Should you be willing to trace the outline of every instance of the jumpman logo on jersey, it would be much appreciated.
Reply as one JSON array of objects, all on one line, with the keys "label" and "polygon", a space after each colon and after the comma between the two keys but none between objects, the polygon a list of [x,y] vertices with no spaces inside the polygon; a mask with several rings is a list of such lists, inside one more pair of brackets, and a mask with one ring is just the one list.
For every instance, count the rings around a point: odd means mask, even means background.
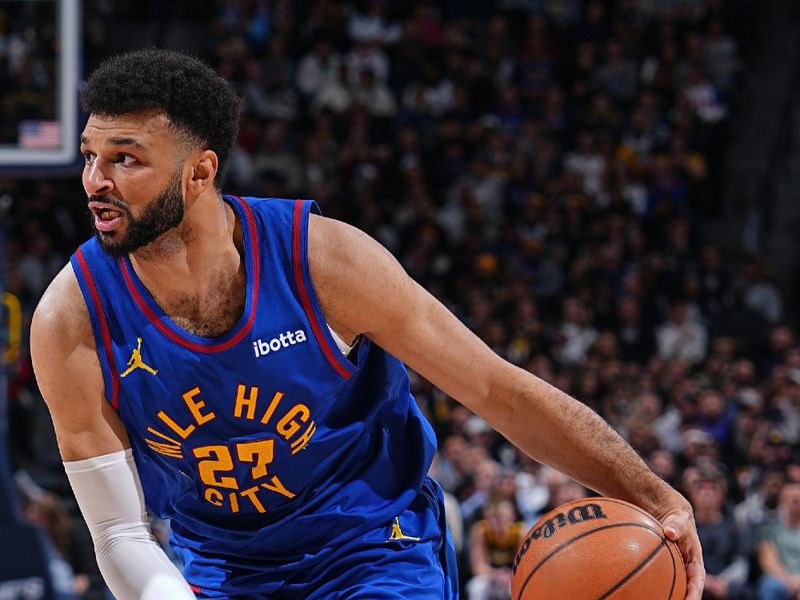
[{"label": "jumpman logo on jersey", "polygon": [[138,343],[137,348],[133,349],[131,356],[127,364],[128,368],[120,374],[121,377],[125,377],[138,367],[154,375],[159,372],[142,361],[141,351],[142,337],[137,337]]},{"label": "jumpman logo on jersey", "polygon": [[389,539],[390,540],[407,539],[417,541],[421,538],[405,535],[402,531],[399,522],[399,517],[395,517],[391,532]]}]

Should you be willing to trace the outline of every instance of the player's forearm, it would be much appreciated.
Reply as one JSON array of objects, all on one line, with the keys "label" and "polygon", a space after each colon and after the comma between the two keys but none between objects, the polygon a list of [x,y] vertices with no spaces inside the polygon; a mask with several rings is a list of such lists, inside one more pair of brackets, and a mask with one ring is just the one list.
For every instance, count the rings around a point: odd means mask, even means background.
[{"label": "player's forearm", "polygon": [[670,487],[654,474],[628,443],[595,412],[556,388],[520,369],[515,368],[496,380],[491,389],[489,403],[495,416],[494,424],[508,439],[535,459],[555,467],[581,483],[603,494],[633,502],[650,511],[663,504],[664,494]]},{"label": "player's forearm", "polygon": [[79,506],[92,536],[101,573],[113,594],[120,600],[187,600],[195,597],[178,570],[169,560],[151,534],[146,518],[142,491],[130,449],[98,457],[63,463]]},{"label": "player's forearm", "polygon": [[132,527],[108,532],[94,540],[98,566],[109,588],[118,600],[136,599],[147,600],[166,600],[195,598],[177,569],[170,561],[145,527]]}]

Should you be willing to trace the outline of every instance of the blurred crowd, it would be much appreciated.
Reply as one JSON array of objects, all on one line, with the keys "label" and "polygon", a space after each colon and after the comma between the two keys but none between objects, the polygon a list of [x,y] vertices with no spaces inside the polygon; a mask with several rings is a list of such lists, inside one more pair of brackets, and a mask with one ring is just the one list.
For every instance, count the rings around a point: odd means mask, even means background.
[{"label": "blurred crowd", "polygon": [[[363,228],[393,252],[408,271],[502,356],[570,393],[603,415],[662,477],[684,493],[695,507],[709,571],[705,598],[796,598],[800,587],[800,345],[780,285],[763,257],[726,252],[704,227],[725,205],[719,189],[729,121],[742,108],[736,104],[758,4],[744,0],[498,0],[494,2],[218,0],[202,15],[204,31],[192,48],[234,84],[244,100],[241,132],[225,178],[225,192],[254,196],[315,198],[325,213]],[[436,428],[441,448],[432,470],[447,492],[448,518],[460,557],[465,598],[508,599],[509,566],[522,535],[546,510],[592,493],[568,478],[521,455],[481,419],[412,373],[414,393]],[[78,596],[98,587],[89,544],[71,500],[27,356],[23,353],[10,382],[12,453],[29,517],[51,531],[60,555],[76,574]],[[0,180],[0,191],[15,198],[7,244],[6,288],[20,298],[27,318],[46,285],[89,231],[77,175],[70,181]],[[109,53],[113,2],[86,1],[88,69]],[[71,536],[39,505],[44,497],[71,514]],[[181,19],[174,6],[160,27],[168,37],[170,19]],[[155,523],[163,539],[169,524]]]}]

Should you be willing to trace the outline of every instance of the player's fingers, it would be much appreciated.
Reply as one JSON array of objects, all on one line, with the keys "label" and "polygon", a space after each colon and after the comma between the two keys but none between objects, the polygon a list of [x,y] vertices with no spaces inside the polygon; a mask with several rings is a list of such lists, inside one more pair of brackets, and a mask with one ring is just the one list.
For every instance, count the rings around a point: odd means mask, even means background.
[{"label": "player's fingers", "polygon": [[676,514],[671,514],[664,519],[662,524],[667,538],[676,543],[682,538],[692,537],[694,530],[690,515],[684,512]]},{"label": "player's fingers", "polygon": [[687,591],[686,600],[701,600],[704,588],[705,572],[702,554],[702,549],[694,527],[688,514],[667,516],[663,524],[666,537],[678,545],[685,562],[687,575]]},{"label": "player's fingers", "polygon": [[676,543],[680,537],[679,530],[673,525],[665,525],[664,528],[665,534],[667,538]]},{"label": "player's fingers", "polygon": [[705,570],[701,562],[699,565],[697,562],[690,562],[686,564],[687,574],[687,591],[686,600],[701,600],[703,595],[705,575]]}]

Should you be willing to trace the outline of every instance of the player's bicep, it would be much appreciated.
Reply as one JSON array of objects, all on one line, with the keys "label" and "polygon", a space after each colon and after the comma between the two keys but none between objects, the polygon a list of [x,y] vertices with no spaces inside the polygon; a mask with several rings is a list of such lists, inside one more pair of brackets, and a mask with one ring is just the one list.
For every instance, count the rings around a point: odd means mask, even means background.
[{"label": "player's bicep", "polygon": [[310,239],[311,272],[317,291],[329,322],[334,328],[340,327],[347,333],[361,333],[400,359],[447,393],[475,409],[488,397],[492,373],[503,368],[503,361],[436,299],[408,276],[402,267],[386,249],[363,233],[342,223],[319,218],[311,220]]},{"label": "player's bicep", "polygon": [[395,300],[407,305],[395,307],[403,312],[402,326],[394,327],[400,320],[388,321],[382,327],[376,328],[371,337],[380,345],[448,394],[478,412],[489,396],[493,369],[503,369],[502,361],[472,332],[462,323],[442,304],[415,282],[410,280],[412,287],[405,298],[386,298],[384,303],[372,307],[377,313]]},{"label": "player's bicep", "polygon": [[80,292],[71,270],[65,269],[56,279],[43,297],[34,314],[31,326],[31,355],[38,386],[51,414],[60,450],[64,460],[78,460],[121,450],[128,446],[124,427],[112,407],[105,401],[103,378],[91,335],[91,329],[85,307],[76,304],[75,294]]}]

